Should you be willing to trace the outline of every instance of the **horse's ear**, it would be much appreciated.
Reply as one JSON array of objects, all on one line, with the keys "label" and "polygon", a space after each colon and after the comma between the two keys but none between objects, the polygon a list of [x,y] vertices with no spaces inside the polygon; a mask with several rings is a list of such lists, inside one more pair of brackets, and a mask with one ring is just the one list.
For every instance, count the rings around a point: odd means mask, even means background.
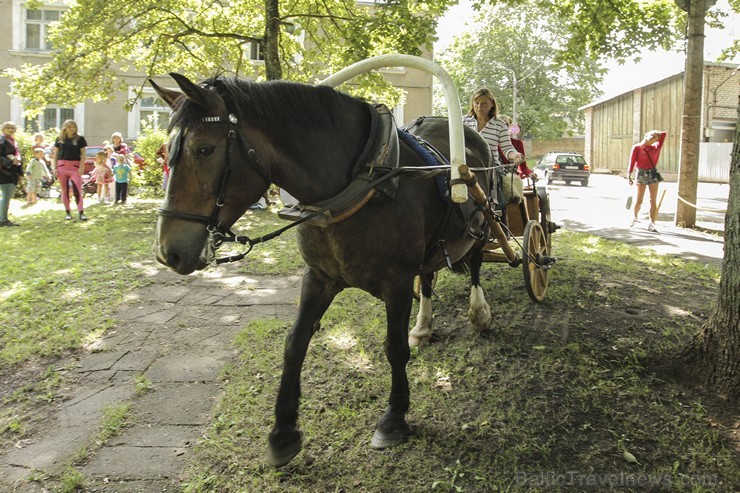
[{"label": "horse's ear", "polygon": [[157,93],[167,105],[174,109],[175,102],[178,97],[183,94],[180,92],[164,88],[161,87],[153,81],[154,80],[149,79],[149,83],[154,89]]},{"label": "horse's ear", "polygon": [[210,110],[220,107],[221,100],[219,96],[212,91],[206,89],[201,86],[194,83],[184,76],[177,73],[170,73],[186,96],[189,99],[203,109]]}]

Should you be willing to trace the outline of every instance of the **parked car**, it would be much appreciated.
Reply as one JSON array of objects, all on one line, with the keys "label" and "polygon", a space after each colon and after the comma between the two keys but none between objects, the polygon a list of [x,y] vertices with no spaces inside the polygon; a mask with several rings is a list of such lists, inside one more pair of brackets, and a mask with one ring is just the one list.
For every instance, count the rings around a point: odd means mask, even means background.
[{"label": "parked car", "polygon": [[[94,168],[95,159],[97,152],[105,150],[105,146],[101,145],[89,146],[86,149],[86,157],[84,165],[84,174],[89,174]],[[129,150],[129,155],[133,158],[133,162],[138,169],[138,170],[142,170],[146,165],[144,158],[133,150]]]},{"label": "parked car", "polygon": [[538,172],[539,176],[546,180],[547,185],[551,183],[555,180],[563,181],[569,185],[574,181],[579,181],[582,186],[587,186],[589,181],[590,173],[590,168],[586,161],[581,154],[573,152],[547,152],[537,163],[535,168]]}]

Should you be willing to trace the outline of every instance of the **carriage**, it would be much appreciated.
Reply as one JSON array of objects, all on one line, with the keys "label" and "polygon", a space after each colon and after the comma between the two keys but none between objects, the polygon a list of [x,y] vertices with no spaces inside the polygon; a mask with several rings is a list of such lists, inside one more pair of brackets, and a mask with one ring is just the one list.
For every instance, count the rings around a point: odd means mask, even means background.
[{"label": "carriage", "polygon": [[537,178],[530,178],[528,186],[524,187],[522,200],[518,203],[510,203],[505,206],[503,213],[507,216],[503,222],[508,231],[505,243],[493,234],[483,248],[483,262],[506,262],[513,266],[517,265],[517,258],[509,245],[509,240],[516,242],[521,250],[521,261],[524,283],[529,296],[533,301],[540,302],[544,300],[549,280],[549,271],[555,262],[555,258],[551,256],[551,235],[560,227],[551,221],[549,198],[546,187],[537,187]]},{"label": "carriage", "polygon": [[[556,261],[551,255],[552,240],[551,235],[560,227],[551,220],[549,197],[546,187],[538,187],[536,177],[529,177],[523,189],[523,196],[520,201],[506,204],[495,218],[500,222],[505,237],[500,238],[491,233],[483,247],[483,262],[492,263],[507,263],[512,267],[522,266],[524,284],[530,298],[537,303],[543,301],[549,284],[549,271]],[[419,277],[415,280],[414,293],[416,298],[420,298],[421,282]],[[516,244],[521,252],[520,257],[511,246],[512,242]],[[431,284],[436,284],[436,275]]]}]

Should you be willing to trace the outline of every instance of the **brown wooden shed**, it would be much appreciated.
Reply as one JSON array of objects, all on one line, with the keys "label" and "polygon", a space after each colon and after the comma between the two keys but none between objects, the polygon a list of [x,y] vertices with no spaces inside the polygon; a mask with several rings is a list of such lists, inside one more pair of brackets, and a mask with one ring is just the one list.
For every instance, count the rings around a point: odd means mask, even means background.
[{"label": "brown wooden shed", "polygon": [[[645,132],[655,129],[664,130],[668,133],[660,159],[660,168],[666,179],[676,179],[679,168],[684,76],[684,71],[666,78],[607,99],[594,102],[581,108],[586,115],[584,156],[594,170],[607,170],[625,174],[632,146],[641,140]],[[699,180],[726,182],[729,178],[729,168],[732,139],[737,121],[737,106],[740,93],[740,73],[737,65],[705,62],[701,117],[703,133],[700,155]]]}]

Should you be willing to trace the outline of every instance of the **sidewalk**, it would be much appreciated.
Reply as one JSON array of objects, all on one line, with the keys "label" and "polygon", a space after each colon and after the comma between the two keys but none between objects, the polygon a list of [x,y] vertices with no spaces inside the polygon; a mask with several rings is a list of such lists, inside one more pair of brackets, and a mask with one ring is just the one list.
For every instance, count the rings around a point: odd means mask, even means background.
[{"label": "sidewalk", "polygon": [[[92,447],[106,406],[127,403],[131,406],[132,423],[99,449],[91,451],[84,466],[78,468],[86,478],[87,491],[110,493],[155,493],[180,491],[179,475],[190,459],[192,448],[210,421],[211,408],[221,391],[220,372],[233,356],[229,343],[250,319],[278,318],[290,323],[294,317],[299,294],[300,276],[258,279],[236,274],[234,264],[183,278],[161,266],[152,265],[154,284],[135,292],[115,316],[117,329],[107,334],[96,350],[81,357],[73,371],[67,374],[72,389],[51,421],[48,433],[0,457],[0,491],[26,493],[51,491],[45,481],[28,482],[29,476],[44,477],[39,471],[61,473],[81,450]],[[152,390],[142,395],[135,394],[135,378],[143,374],[152,384]]]},{"label": "sidewalk", "polygon": [[700,183],[697,192],[697,226],[705,231],[674,227],[677,199],[677,183],[662,182],[658,197],[665,192],[656,223],[659,233],[648,232],[646,228],[648,223],[649,198],[647,192],[641,209],[640,220],[633,228],[628,225],[634,212],[625,208],[627,198],[633,190],[624,178],[612,175],[593,174],[588,187],[552,185],[548,187],[553,220],[567,229],[592,234],[616,241],[620,241],[642,248],[651,248],[659,253],[674,255],[681,258],[708,264],[721,265],[724,245],[724,212],[713,212],[726,210],[729,194],[729,185]]}]

